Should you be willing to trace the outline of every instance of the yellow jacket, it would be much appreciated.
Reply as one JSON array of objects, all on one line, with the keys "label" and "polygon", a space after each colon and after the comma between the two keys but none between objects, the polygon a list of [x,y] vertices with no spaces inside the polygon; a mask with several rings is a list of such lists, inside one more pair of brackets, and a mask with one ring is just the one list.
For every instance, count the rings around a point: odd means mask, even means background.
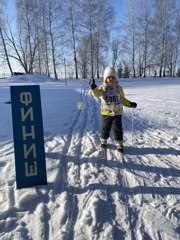
[{"label": "yellow jacket", "polygon": [[118,115],[122,115],[123,110],[123,106],[130,107],[132,102],[125,98],[123,88],[116,83],[112,85],[111,85],[107,83],[103,83],[102,85],[98,87],[98,86],[94,89],[92,89],[92,92],[95,97],[100,97],[101,99],[101,114],[104,115],[113,116]]}]

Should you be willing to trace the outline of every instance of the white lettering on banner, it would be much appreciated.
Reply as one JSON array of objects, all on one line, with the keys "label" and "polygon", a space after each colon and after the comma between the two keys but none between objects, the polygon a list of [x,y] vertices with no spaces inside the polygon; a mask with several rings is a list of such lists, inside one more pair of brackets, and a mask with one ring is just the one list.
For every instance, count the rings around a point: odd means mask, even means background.
[{"label": "white lettering on banner", "polygon": [[29,163],[25,162],[25,175],[26,177],[37,176],[38,175],[37,170],[37,161],[34,161],[34,168],[31,164],[30,167],[30,173],[28,168],[28,164]]},{"label": "white lettering on banner", "polygon": [[31,127],[31,132],[29,133],[26,132],[26,126],[22,126],[23,140],[26,140],[28,136],[29,137],[32,137],[32,139],[35,139],[35,134],[34,125],[29,126]]},{"label": "white lettering on banner", "polygon": [[32,152],[33,154],[33,158],[36,158],[36,146],[34,142],[29,149],[27,149],[27,145],[25,144],[23,145],[24,149],[24,155],[25,159],[27,159],[29,154]]},{"label": "white lettering on banner", "polygon": [[33,121],[34,121],[33,110],[31,106],[27,111],[26,114],[24,108],[21,108],[21,116],[23,123],[25,121],[28,116],[30,116],[30,120]]},{"label": "white lettering on banner", "polygon": [[26,105],[27,107],[29,103],[30,104],[32,101],[32,94],[29,92],[22,92],[20,95],[21,104],[22,103]]},{"label": "white lettering on banner", "polygon": [[[37,157],[36,144],[33,142],[29,148],[27,145],[26,140],[30,138],[32,138],[32,140],[35,140],[35,136],[34,119],[33,108],[31,107],[30,106],[27,110],[28,105],[32,103],[32,96],[31,92],[24,92],[20,93],[20,99],[21,103],[25,105],[25,110],[22,106],[21,111],[21,119],[24,125],[26,122],[26,120],[30,120],[30,125],[27,126],[25,125],[22,126],[22,135],[24,143],[23,145],[24,155],[24,159],[28,160],[26,161],[25,162],[25,176],[28,177],[37,176],[38,174],[37,165],[37,161],[33,161],[33,165],[30,165],[28,162],[29,155],[31,154],[30,159],[33,160],[31,159],[38,160],[36,159]],[[27,127],[31,129],[30,132],[27,132]]]}]

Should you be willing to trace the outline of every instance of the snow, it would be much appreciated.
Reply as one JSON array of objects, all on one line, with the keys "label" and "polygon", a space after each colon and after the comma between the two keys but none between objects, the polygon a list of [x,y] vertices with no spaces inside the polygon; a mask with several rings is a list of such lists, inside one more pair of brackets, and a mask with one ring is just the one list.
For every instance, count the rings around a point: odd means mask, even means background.
[{"label": "snow", "polygon": [[[101,123],[100,108],[100,103],[97,98],[93,98],[89,90],[89,86],[87,80],[68,80],[66,85],[64,81],[56,81],[45,76],[31,75],[25,75],[0,80],[0,105],[1,113],[0,136],[0,240],[15,239],[43,239],[110,240],[117,240],[121,239],[132,240],[147,240],[152,239],[175,240],[179,239],[180,228],[179,224],[180,214],[180,129],[180,78],[164,78],[128,79],[120,80],[127,98],[138,103],[137,109],[125,108],[123,118],[125,145],[125,158],[127,162],[127,169],[125,169],[120,156],[115,150],[113,136],[110,136],[106,160],[99,147],[99,135]],[[11,110],[10,104],[3,104],[10,99],[10,85],[39,84],[41,89],[41,95],[43,119],[48,185],[16,190],[15,166],[12,127]],[[98,84],[103,83],[99,79]]]}]

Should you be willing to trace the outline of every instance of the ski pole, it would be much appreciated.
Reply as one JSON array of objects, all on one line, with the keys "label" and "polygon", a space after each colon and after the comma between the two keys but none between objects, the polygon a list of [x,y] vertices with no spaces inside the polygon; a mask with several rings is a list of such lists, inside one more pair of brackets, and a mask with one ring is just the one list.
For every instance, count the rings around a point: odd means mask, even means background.
[{"label": "ski pole", "polygon": [[133,143],[133,139],[134,141],[133,137],[134,127],[134,109],[133,107],[132,116],[132,127],[131,131],[132,141],[132,145]]}]

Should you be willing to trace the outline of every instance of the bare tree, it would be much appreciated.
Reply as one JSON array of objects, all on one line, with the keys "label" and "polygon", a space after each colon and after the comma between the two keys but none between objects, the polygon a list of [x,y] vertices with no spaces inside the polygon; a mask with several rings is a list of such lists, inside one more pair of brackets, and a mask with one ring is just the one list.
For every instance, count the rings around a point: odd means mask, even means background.
[{"label": "bare tree", "polygon": [[89,52],[90,46],[90,41],[88,37],[83,37],[80,42],[77,49],[78,57],[79,66],[82,77],[83,78],[87,79],[88,77],[88,66],[90,62],[90,56]]},{"label": "bare tree", "polygon": [[159,76],[165,76],[166,72],[167,65],[168,47],[169,41],[171,37],[173,28],[172,24],[173,24],[174,19],[174,15],[175,5],[176,1],[172,0],[158,0],[153,2],[155,2],[154,16],[155,22],[154,29],[155,27],[155,33],[157,37],[154,41],[154,51],[156,55],[159,59]]},{"label": "bare tree", "polygon": [[90,50],[91,68],[91,78],[94,78],[94,50],[93,35],[95,27],[95,22],[96,14],[98,13],[94,13],[94,11],[97,7],[97,1],[96,4],[94,0],[82,0],[80,4],[80,6],[82,10],[82,14],[84,14],[83,25],[84,28],[87,33],[90,40]]},{"label": "bare tree", "polygon": [[70,42],[73,50],[74,62],[75,70],[75,74],[77,80],[78,78],[78,69],[77,54],[77,50],[76,48],[79,37],[78,35],[80,34],[80,29],[81,16],[79,7],[76,0],[65,0],[63,5],[63,9],[65,13],[65,26],[67,29],[66,35],[69,35],[68,33],[70,33]]},{"label": "bare tree", "polygon": [[2,43],[4,50],[5,57],[10,71],[11,75],[13,75],[13,72],[10,62],[7,49],[4,37],[3,32],[3,28],[0,27],[0,37],[2,41]]},{"label": "bare tree", "polygon": [[59,27],[58,23],[59,9],[59,2],[56,0],[51,1],[47,0],[48,1],[43,0],[39,2],[35,0],[16,0],[17,18],[17,23],[18,28],[17,35],[14,34],[10,28],[10,33],[8,37],[12,48],[11,53],[11,57],[17,60],[27,73],[33,73],[34,70],[40,73],[45,71],[46,74],[50,75],[50,52],[51,54],[53,72],[56,79],[58,78],[56,69],[57,65],[58,48],[59,48],[58,41],[59,43]]},{"label": "bare tree", "polygon": [[109,3],[107,0],[102,0],[98,2],[97,15],[96,23],[95,27],[94,42],[95,48],[96,66],[97,78],[99,78],[100,70],[101,57],[104,51],[105,53],[107,48],[108,43],[109,45],[110,33],[113,28],[114,19],[115,13],[113,8]]},{"label": "bare tree", "polygon": [[82,24],[83,32],[83,36],[85,36],[89,38],[90,42],[90,48],[89,53],[90,51],[91,67],[90,65],[91,71],[91,77],[92,79],[95,75],[95,71],[97,74],[97,78],[99,78],[99,71],[102,53],[106,47],[109,40],[110,28],[112,27],[112,23],[114,15],[114,13],[113,8],[109,4],[107,0],[101,0],[97,2],[96,0],[81,0],[79,4],[80,7],[82,11],[83,19]]},{"label": "bare tree", "polygon": [[175,76],[176,74],[177,66],[180,54],[180,4],[179,6],[175,5],[173,9],[173,17],[171,20],[171,32],[168,38],[167,51],[167,67],[169,71],[170,76]]},{"label": "bare tree", "polygon": [[6,31],[5,13],[6,3],[6,1],[2,0],[0,0],[0,39],[2,43],[2,49],[4,53],[6,61],[8,65],[11,75],[13,74],[12,68],[10,62],[8,54],[8,52],[4,36],[4,34]]},{"label": "bare tree", "polygon": [[12,48],[11,54],[10,56],[15,59],[17,60],[27,73],[33,73],[35,57],[37,49],[38,43],[37,32],[36,34],[35,27],[35,17],[37,13],[36,3],[35,0],[34,1],[26,0],[25,1],[21,0],[16,0],[17,16],[17,21],[18,35],[16,39],[13,34],[11,28],[10,29],[10,34],[8,38]]},{"label": "bare tree", "polygon": [[47,75],[50,76],[50,57],[49,44],[50,40],[49,35],[48,29],[49,31],[48,24],[48,8],[47,6],[48,4],[46,0],[42,0],[40,1],[39,2],[39,14],[40,18],[39,21],[39,26],[37,30],[39,32],[40,38],[39,36],[40,40],[38,49],[39,64],[41,64],[41,66],[43,61],[43,72]]},{"label": "bare tree", "polygon": [[125,0],[128,13],[128,22],[126,30],[126,34],[127,38],[126,39],[126,44],[128,44],[129,51],[131,56],[132,67],[133,71],[133,77],[136,77],[136,53],[137,55],[136,50],[137,50],[136,45],[136,36],[137,38],[136,29],[136,19],[137,21],[136,14],[136,8],[137,0]]},{"label": "bare tree", "polygon": [[[7,0],[0,0],[0,50],[3,57],[3,61],[7,63],[10,71],[12,73],[10,58],[16,59],[26,73],[32,73],[36,72],[40,73],[53,74],[56,79],[58,79],[59,67],[65,56],[67,62],[68,72],[71,72],[71,76],[78,78],[80,73],[84,77],[95,77],[99,78],[102,69],[106,63],[112,62],[113,67],[116,67],[119,62],[126,60],[126,64],[131,71],[132,77],[141,76],[146,77],[150,72],[159,70],[159,76],[164,76],[168,73],[171,76],[175,76],[180,59],[180,20],[178,0],[125,0],[127,13],[127,18],[118,30],[114,28],[114,10],[109,0],[67,0],[63,1],[55,0],[16,0],[17,28],[12,31],[11,27],[7,28],[7,21],[4,17],[4,4]],[[111,29],[119,33],[113,41],[110,38]],[[107,58],[107,52],[110,53],[111,59]]]},{"label": "bare tree", "polygon": [[112,49],[112,67],[115,68],[116,66],[116,62],[117,64],[118,59],[120,56],[121,51],[120,46],[121,46],[120,43],[119,39],[114,39],[116,40],[113,40],[111,45]]},{"label": "bare tree", "polygon": [[150,74],[150,68],[154,68],[156,71],[159,66],[159,76],[165,76],[168,69],[171,75],[175,73],[176,66],[178,59],[179,40],[178,27],[178,17],[176,17],[178,12],[177,5],[178,1],[176,0],[131,0],[126,0],[126,5],[128,16],[128,21],[124,24],[123,37],[123,41],[121,44],[123,51],[123,53],[130,57],[131,59],[133,75],[135,77],[138,71],[140,76],[142,75],[145,77],[147,74],[147,69],[149,69]]},{"label": "bare tree", "polygon": [[55,1],[47,0],[48,7],[47,11],[48,15],[48,23],[50,39],[51,47],[52,60],[53,64],[53,68],[55,79],[58,79],[56,67],[56,43],[55,45],[56,31],[57,30],[56,27],[58,26],[55,26],[55,29],[53,25],[56,17],[57,15],[56,16],[57,4],[56,6],[57,2]]},{"label": "bare tree", "polygon": [[150,64],[149,60],[149,56],[151,55],[150,51],[151,47],[151,42],[152,36],[151,31],[152,25],[151,8],[150,1],[148,0],[142,0],[138,2],[139,4],[137,18],[138,28],[137,32],[137,36],[139,48],[139,59],[140,71],[139,69],[140,76],[143,75],[143,77],[147,77],[146,76],[147,69]]}]

